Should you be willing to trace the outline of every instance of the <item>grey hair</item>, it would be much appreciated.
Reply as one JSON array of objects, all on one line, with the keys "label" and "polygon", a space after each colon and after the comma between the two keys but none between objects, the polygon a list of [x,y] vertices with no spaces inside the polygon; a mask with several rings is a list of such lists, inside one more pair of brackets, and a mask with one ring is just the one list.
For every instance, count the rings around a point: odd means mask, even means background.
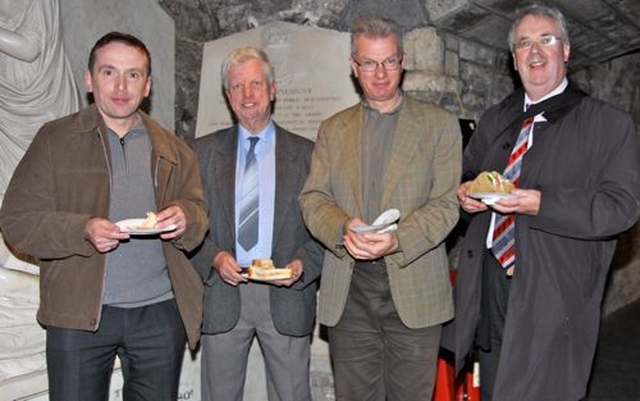
[{"label": "grey hair", "polygon": [[525,17],[530,15],[536,17],[547,18],[553,20],[560,29],[561,39],[565,46],[570,45],[569,35],[565,18],[561,12],[558,9],[537,4],[532,4],[516,11],[516,18],[511,27],[508,36],[509,49],[513,51],[515,44],[515,32],[519,24]]},{"label": "grey hair", "polygon": [[267,81],[266,83],[269,87],[275,79],[275,70],[266,53],[262,50],[255,47],[248,46],[235,49],[223,60],[221,67],[221,79],[225,90],[228,90],[230,86],[229,75],[230,70],[235,66],[254,59],[262,62],[265,76]]},{"label": "grey hair", "polygon": [[398,51],[398,55],[402,57],[403,51],[403,35],[401,30],[396,22],[390,19],[382,18],[378,18],[370,16],[362,16],[353,21],[351,25],[351,54],[356,56],[356,41],[361,35],[370,38],[386,38],[392,36],[396,36],[396,43]]}]

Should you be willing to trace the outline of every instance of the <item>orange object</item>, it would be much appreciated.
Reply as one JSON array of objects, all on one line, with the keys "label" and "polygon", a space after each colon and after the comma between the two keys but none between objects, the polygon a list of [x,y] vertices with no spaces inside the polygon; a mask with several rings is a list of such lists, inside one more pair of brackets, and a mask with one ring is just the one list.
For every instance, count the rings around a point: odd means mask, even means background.
[{"label": "orange object", "polygon": [[445,356],[441,350],[437,363],[436,378],[432,401],[455,401],[456,386],[455,371],[453,366],[448,359],[446,354]]},{"label": "orange object", "polygon": [[445,350],[441,350],[437,364],[436,379],[434,388],[433,401],[481,401],[481,396],[479,378],[479,363],[475,362],[458,377],[456,378],[452,355]]}]

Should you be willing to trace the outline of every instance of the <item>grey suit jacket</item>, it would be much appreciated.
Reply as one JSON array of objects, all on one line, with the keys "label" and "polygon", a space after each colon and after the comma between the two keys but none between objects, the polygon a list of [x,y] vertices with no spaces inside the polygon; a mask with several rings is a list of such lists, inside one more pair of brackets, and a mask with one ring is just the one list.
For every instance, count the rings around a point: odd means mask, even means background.
[{"label": "grey suit jacket", "polygon": [[[274,217],[272,258],[276,266],[283,266],[297,257],[304,263],[304,275],[290,288],[270,286],[271,317],[277,330],[282,334],[296,336],[306,335],[312,332],[315,316],[317,286],[322,264],[322,246],[311,237],[303,222],[297,198],[308,174],[313,143],[309,140],[291,133],[276,125],[276,195]],[[207,201],[211,206],[209,215],[210,229],[201,248],[193,255],[192,260],[205,284],[204,316],[202,330],[206,335],[230,331],[239,319],[241,305],[239,289],[223,282],[216,270],[212,266],[215,255],[223,250],[235,255],[235,190],[235,178],[238,129],[237,125],[197,139],[192,144],[198,157]]]},{"label": "grey suit jacket", "polygon": [[[456,191],[459,185],[461,166],[461,135],[456,117],[443,109],[405,96],[401,109],[386,173],[383,178],[383,192],[380,209],[399,208],[401,216],[397,232],[400,248],[398,252],[385,257],[393,301],[403,323],[410,328],[421,328],[441,323],[453,317],[453,311],[448,262],[443,241],[458,220],[458,206]],[[351,217],[363,216],[363,203],[361,185],[362,104],[358,104],[335,115],[321,125],[312,160],[311,172],[300,197],[304,218],[313,235],[327,247],[324,261],[322,285],[320,293],[319,322],[329,326],[335,326],[342,315],[349,290],[354,260],[338,242],[341,238],[344,223]]]}]

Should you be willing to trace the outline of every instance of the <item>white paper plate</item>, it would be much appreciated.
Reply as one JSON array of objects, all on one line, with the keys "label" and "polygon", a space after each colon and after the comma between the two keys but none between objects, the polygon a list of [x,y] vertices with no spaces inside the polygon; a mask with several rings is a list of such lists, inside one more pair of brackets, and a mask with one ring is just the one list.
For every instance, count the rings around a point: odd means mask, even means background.
[{"label": "white paper plate", "polygon": [[392,208],[381,213],[374,221],[372,225],[368,225],[362,226],[351,227],[350,230],[358,234],[375,232],[378,233],[383,233],[393,231],[397,229],[396,221],[400,218],[400,210]]},{"label": "white paper plate", "polygon": [[136,219],[128,219],[119,221],[114,223],[119,227],[122,232],[125,232],[131,235],[152,235],[175,230],[177,227],[174,225],[170,225],[166,227],[162,228],[154,228],[144,229],[139,226],[143,225],[146,219],[142,218],[138,218]]},{"label": "white paper plate", "polygon": [[393,223],[397,221],[400,217],[400,210],[392,208],[383,212],[376,218],[372,224],[373,226],[380,225],[388,225]]},{"label": "white paper plate", "polygon": [[508,199],[517,197],[518,196],[513,194],[507,193],[470,193],[469,196],[473,198],[481,200],[484,204],[490,205],[494,204],[497,200],[502,199]]}]

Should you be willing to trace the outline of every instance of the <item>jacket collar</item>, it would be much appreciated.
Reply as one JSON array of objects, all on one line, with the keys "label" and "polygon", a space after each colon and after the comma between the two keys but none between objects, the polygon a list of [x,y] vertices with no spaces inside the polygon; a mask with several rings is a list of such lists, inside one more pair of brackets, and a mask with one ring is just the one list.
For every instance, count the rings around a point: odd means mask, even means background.
[{"label": "jacket collar", "polygon": [[[163,158],[172,163],[177,164],[176,154],[173,150],[169,141],[163,140],[163,132],[169,132],[142,110],[137,110],[149,134],[153,149],[154,158],[159,157]],[[75,128],[80,133],[88,133],[98,131],[101,135],[107,133],[108,128],[103,119],[95,103],[78,112]]]},{"label": "jacket collar", "polygon": [[153,149],[153,156],[162,158],[174,164],[178,164],[178,159],[172,145],[172,141],[168,141],[162,137],[165,135],[175,135],[174,133],[170,132],[144,112],[140,110],[137,111],[141,117],[143,122],[146,127],[150,137]]}]

